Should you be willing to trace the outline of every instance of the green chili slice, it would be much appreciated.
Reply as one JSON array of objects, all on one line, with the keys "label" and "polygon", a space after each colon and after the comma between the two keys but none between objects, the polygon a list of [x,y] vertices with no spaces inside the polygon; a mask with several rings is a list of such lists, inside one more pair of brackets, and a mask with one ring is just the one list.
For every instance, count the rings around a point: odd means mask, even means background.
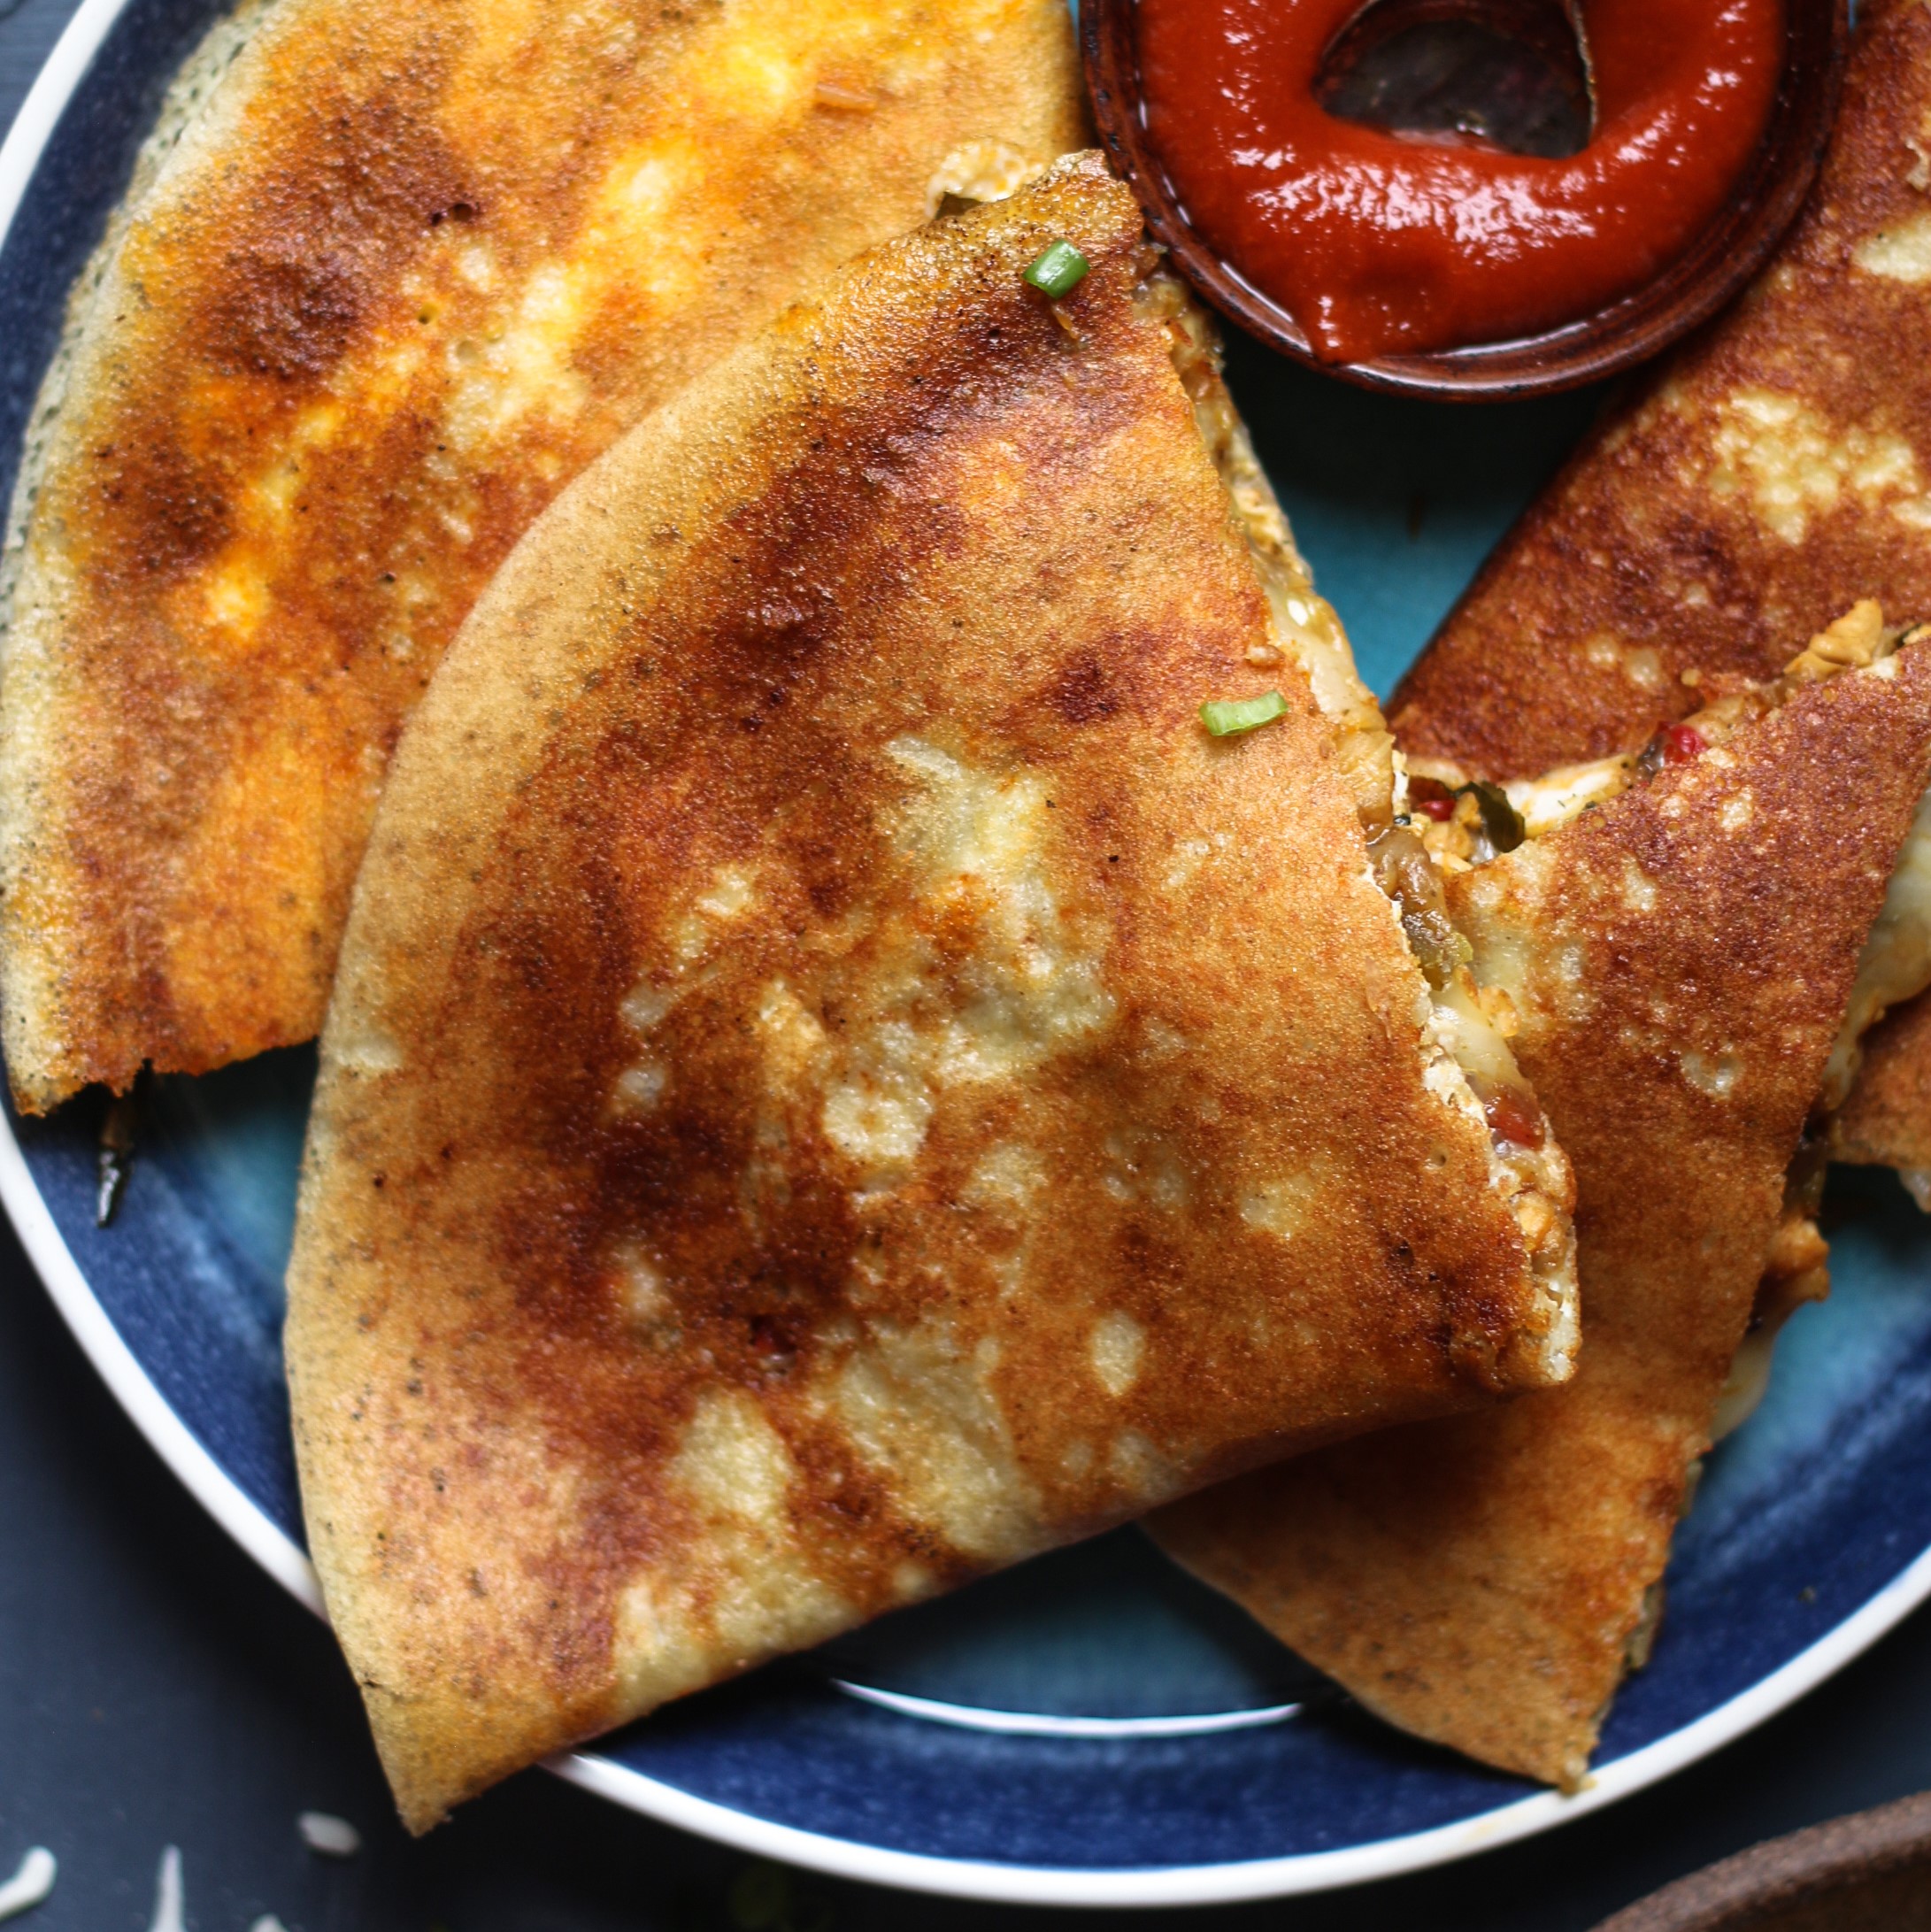
[{"label": "green chili slice", "polygon": [[1071,292],[1089,273],[1091,264],[1075,246],[1063,239],[1052,242],[1022,272],[1024,280],[1051,299],[1058,300]]},{"label": "green chili slice", "polygon": [[1289,706],[1277,689],[1252,698],[1208,702],[1200,706],[1200,717],[1208,732],[1217,737],[1242,734],[1265,725],[1286,714]]}]

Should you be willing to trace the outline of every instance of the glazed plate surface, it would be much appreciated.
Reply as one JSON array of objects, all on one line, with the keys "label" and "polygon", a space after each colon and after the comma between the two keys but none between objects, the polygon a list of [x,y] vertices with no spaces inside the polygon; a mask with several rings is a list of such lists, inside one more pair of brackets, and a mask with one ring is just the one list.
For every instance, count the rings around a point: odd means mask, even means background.
[{"label": "glazed plate surface", "polygon": [[[1835,1297],[1790,1324],[1765,1405],[1713,1458],[1670,1571],[1668,1613],[1651,1663],[1619,1697],[1591,1790],[1565,1799],[1405,1740],[1368,1719],[1128,1530],[1042,1560],[663,1713],[556,1767],[618,1802],[756,1851],[848,1875],[959,1894],[1043,1903],[1182,1903],[1307,1890],[1414,1868],[1550,1827],[1642,1786],[1743,1733],[1848,1660],[1931,1591],[1931,1230],[1889,1175],[1839,1173],[1830,1192]],[[109,1229],[94,1225],[99,1100],[0,1128],[0,1192],[54,1297],[116,1393],[181,1477],[256,1558],[310,1604],[279,1349],[281,1287],[313,1056],[295,1051],[198,1080],[157,1082],[122,1209]],[[1350,626],[1365,674],[1385,694],[1507,524],[1583,427],[1599,396],[1459,411],[1349,391],[1236,342],[1232,381],[1320,582]],[[66,289],[102,228],[166,80],[215,12],[209,0],[85,0],[0,156],[0,491],[11,489],[25,418],[57,337]]]}]

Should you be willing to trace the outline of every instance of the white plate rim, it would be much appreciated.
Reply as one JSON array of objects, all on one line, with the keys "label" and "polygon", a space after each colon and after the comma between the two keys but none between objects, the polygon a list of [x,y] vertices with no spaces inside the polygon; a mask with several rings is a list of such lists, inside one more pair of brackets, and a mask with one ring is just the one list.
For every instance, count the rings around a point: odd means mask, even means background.
[{"label": "white plate rim", "polygon": [[[922,1892],[998,1903],[1101,1908],[1223,1904],[1322,1891],[1415,1872],[1540,1833],[1601,1808],[1670,1775],[1758,1727],[1851,1661],[1931,1596],[1931,1549],[1927,1549],[1848,1618],[1775,1671],[1696,1720],[1604,1767],[1578,1794],[1541,1793],[1446,1826],[1335,1851],[1235,1863],[1124,1870],[1026,1867],[897,1851],[778,1824],[697,1797],[591,1751],[553,1758],[545,1767],[583,1789],[657,1820],[751,1854],[835,1876]],[[60,1315],[120,1406],[180,1482],[250,1557],[312,1613],[326,1615],[317,1577],[308,1557],[249,1497],[197,1439],[147,1374],[92,1290],[39,1191],[12,1124],[0,1113],[0,1201]],[[41,70],[0,148],[0,250],[52,130],[127,0],[82,0]]]}]

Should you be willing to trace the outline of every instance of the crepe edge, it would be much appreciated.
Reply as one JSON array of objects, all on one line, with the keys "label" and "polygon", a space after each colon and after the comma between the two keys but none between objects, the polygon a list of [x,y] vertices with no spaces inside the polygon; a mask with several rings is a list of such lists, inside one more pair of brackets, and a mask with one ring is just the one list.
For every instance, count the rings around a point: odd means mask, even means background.
[{"label": "crepe edge", "polygon": [[[1173,361],[1263,592],[1274,648],[1302,668],[1334,734],[1337,764],[1353,795],[1369,847],[1404,821],[1406,769],[1377,700],[1360,676],[1340,616],[1319,593],[1222,376],[1219,336],[1212,316],[1164,266],[1150,278],[1153,310],[1167,320]],[[1495,1366],[1497,1384],[1514,1390],[1560,1385],[1573,1374],[1581,1331],[1573,1216],[1575,1197],[1573,1172],[1553,1134],[1540,1150],[1503,1151],[1491,1133],[1474,1082],[1489,1074],[1532,1092],[1504,1040],[1458,974],[1437,989],[1427,972],[1429,1013],[1425,1031],[1424,1082],[1445,1109],[1478,1125],[1488,1143],[1489,1190],[1508,1204],[1521,1238],[1536,1313]],[[1389,904],[1419,966],[1422,962],[1396,900]]]},{"label": "crepe edge", "polygon": [[[43,1115],[81,1089],[92,1078],[61,1041],[65,974],[39,937],[22,933],[17,907],[26,881],[56,833],[49,803],[61,793],[64,764],[62,706],[50,672],[58,658],[72,580],[58,558],[36,540],[35,510],[47,474],[68,452],[73,433],[68,401],[77,384],[84,385],[102,349],[92,327],[96,312],[122,289],[117,274],[126,238],[176,166],[187,165],[247,79],[242,58],[298,0],[242,0],[208,28],[168,84],[154,126],[136,150],[127,188],[68,294],[56,347],[32,404],[0,549],[0,1034],[12,1098],[21,1112]],[[129,1087],[140,1068],[130,1066],[108,1082],[118,1092]]]}]

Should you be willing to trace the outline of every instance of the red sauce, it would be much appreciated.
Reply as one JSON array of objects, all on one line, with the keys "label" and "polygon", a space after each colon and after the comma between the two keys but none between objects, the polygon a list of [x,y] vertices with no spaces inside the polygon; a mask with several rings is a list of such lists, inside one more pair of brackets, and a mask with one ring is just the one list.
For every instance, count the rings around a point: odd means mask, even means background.
[{"label": "red sauce", "polygon": [[1674,766],[1693,762],[1709,747],[1702,735],[1690,726],[1680,724],[1667,729],[1663,735],[1663,755],[1665,765]]},{"label": "red sauce", "polygon": [[1342,361],[1511,339],[1581,317],[1639,286],[1682,251],[1718,212],[1761,137],[1777,86],[1784,43],[1783,0],[1584,0],[1596,94],[1596,132],[1581,153],[1555,158],[1516,155],[1481,142],[1391,133],[1328,114],[1315,97],[1323,58],[1362,0],[1138,0],[1138,38],[1149,132],[1195,229],[1245,279],[1293,312],[1323,359]]},{"label": "red sauce", "polygon": [[1483,1101],[1486,1120],[1494,1139],[1532,1150],[1542,1147],[1546,1136],[1544,1119],[1536,1103],[1525,1093],[1508,1087],[1499,1087],[1487,1093]]}]

